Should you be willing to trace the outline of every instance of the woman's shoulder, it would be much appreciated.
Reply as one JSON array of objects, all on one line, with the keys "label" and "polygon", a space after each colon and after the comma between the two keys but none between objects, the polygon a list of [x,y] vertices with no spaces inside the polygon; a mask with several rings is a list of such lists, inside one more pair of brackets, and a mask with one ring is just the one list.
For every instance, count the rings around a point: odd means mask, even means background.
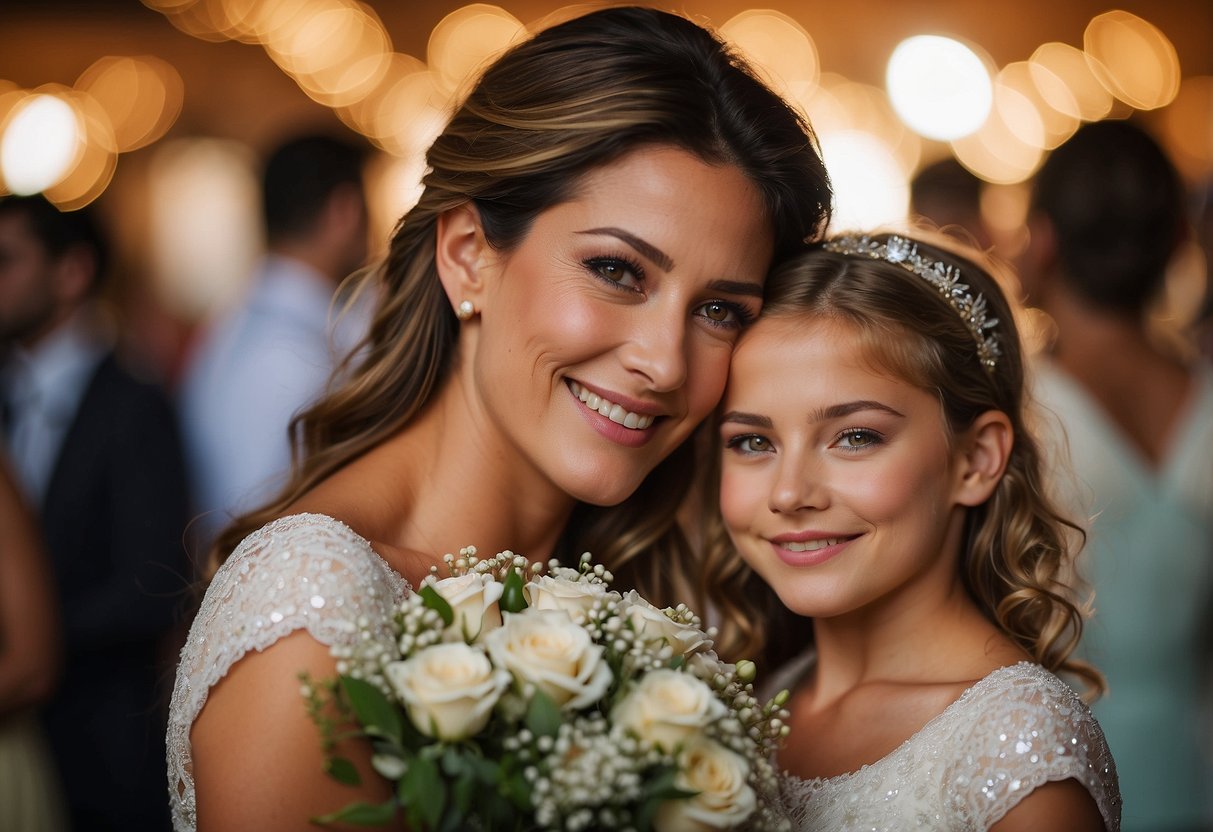
[{"label": "woman's shoulder", "polygon": [[971,687],[936,720],[933,743],[951,758],[947,766],[948,794],[957,811],[983,822],[983,827],[996,822],[1035,788],[1048,782],[1075,779],[1085,787],[1097,804],[1109,830],[1119,829],[1120,794],[1114,761],[1100,726],[1081,697],[1061,678],[1038,664],[1025,661],[996,669]]},{"label": "woman's shoulder", "polygon": [[345,632],[358,616],[378,611],[402,598],[409,585],[375,552],[370,543],[341,521],[323,514],[291,514],[273,521],[249,534],[217,571],[206,592],[198,618],[225,627],[229,635],[236,635],[241,625],[254,631],[291,630],[304,626],[324,643],[333,644],[331,638],[322,637],[327,626],[336,626]]}]

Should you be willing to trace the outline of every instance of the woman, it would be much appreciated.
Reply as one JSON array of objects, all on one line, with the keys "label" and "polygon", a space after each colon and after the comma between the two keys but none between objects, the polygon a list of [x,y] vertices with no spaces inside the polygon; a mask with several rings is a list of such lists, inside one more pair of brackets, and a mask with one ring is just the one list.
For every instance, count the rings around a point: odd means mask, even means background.
[{"label": "woman", "polygon": [[[1070,656],[1082,628],[1066,579],[1073,564],[1068,525],[1044,497],[1041,457],[1026,418],[1023,358],[1010,307],[994,279],[975,263],[920,240],[895,235],[847,236],[785,264],[771,276],[763,319],[743,336],[736,350],[721,419],[720,516],[739,558],[771,589],[791,612],[813,619],[811,632],[800,632],[809,662],[792,673],[789,732],[779,763],[790,772],[783,794],[796,829],[1063,831],[1120,829],[1120,799],[1115,767],[1100,727],[1076,693],[1055,674],[1071,674],[1101,690],[1099,674]],[[702,571],[719,596],[739,598],[737,572],[710,565]]]},{"label": "woman", "polygon": [[[308,818],[346,804],[355,795],[324,775],[319,740],[298,693],[298,673],[333,677],[331,649],[348,643],[350,623],[362,615],[373,621],[446,554],[473,543],[483,552],[510,548],[537,559],[592,551],[626,584],[666,601],[686,546],[675,517],[691,479],[691,434],[720,398],[736,336],[760,310],[764,275],[774,259],[801,247],[829,218],[828,180],[804,122],[706,31],[678,16],[645,9],[617,7],[554,26],[508,53],[487,70],[429,152],[424,194],[398,227],[380,275],[383,298],[360,364],[343,384],[298,421],[302,457],[280,499],[239,521],[219,543],[225,552],[250,533],[213,579],[183,654],[172,706],[169,747],[174,818],[177,829],[299,828]],[[368,775],[369,748],[345,749]],[[370,784],[359,793],[372,801],[385,795]]]}]

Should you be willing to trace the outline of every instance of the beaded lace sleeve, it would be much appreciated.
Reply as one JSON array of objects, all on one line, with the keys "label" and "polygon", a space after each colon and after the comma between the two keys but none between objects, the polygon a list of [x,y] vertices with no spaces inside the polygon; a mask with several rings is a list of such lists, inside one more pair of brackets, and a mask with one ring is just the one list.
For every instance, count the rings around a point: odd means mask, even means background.
[{"label": "beaded lace sleeve", "polygon": [[339,521],[323,515],[303,514],[278,519],[248,536],[220,568],[208,588],[180,656],[170,708],[167,741],[170,801],[175,831],[192,832],[196,829],[196,808],[189,735],[192,724],[204,706],[210,689],[250,650],[262,651],[292,632],[305,628],[314,639],[331,647],[353,643],[359,620],[384,623],[379,635],[390,642],[390,611],[410,589],[404,579],[374,552],[369,543]]},{"label": "beaded lace sleeve", "polygon": [[889,755],[852,773],[806,781],[787,774],[781,787],[783,804],[796,830],[893,830],[922,829],[979,832],[997,822],[1035,789],[1047,782],[1073,779],[1085,786],[1100,810],[1108,832],[1120,830],[1121,801],[1114,762],[1099,725],[1079,697],[1064,682],[1041,666],[1026,662],[996,670],[970,688],[962,696]]}]

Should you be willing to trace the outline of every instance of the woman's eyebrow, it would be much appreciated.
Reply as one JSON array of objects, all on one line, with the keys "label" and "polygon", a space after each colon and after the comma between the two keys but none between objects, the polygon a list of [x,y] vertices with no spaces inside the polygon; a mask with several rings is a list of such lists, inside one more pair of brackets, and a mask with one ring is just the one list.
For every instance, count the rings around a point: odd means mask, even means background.
[{"label": "woman's eyebrow", "polygon": [[670,256],[655,246],[627,231],[614,227],[603,227],[576,232],[580,234],[598,234],[612,236],[624,242],[665,271],[671,271],[674,266],[674,261]]}]

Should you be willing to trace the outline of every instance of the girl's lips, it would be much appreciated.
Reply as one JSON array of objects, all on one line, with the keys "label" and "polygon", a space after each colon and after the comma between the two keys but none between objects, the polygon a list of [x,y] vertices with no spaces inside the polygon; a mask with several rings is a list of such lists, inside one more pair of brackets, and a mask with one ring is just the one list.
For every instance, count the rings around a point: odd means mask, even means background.
[{"label": "girl's lips", "polygon": [[800,567],[817,565],[830,560],[840,553],[860,535],[843,535],[827,537],[820,535],[785,535],[769,539],[769,543],[777,557],[786,564]]}]

